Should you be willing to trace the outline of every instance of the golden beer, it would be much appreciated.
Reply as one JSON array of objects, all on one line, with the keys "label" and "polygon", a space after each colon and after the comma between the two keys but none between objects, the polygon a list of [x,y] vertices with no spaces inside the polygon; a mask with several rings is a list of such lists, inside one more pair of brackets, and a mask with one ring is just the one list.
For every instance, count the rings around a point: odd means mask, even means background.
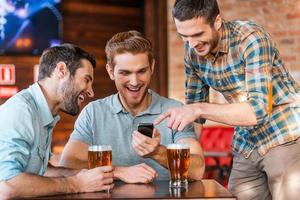
[{"label": "golden beer", "polygon": [[89,146],[88,151],[88,165],[89,169],[102,166],[112,166],[112,150],[111,146],[107,145],[92,145],[94,146]]},{"label": "golden beer", "polygon": [[170,187],[187,187],[188,183],[188,170],[190,163],[190,150],[188,145],[186,144],[170,144],[168,145],[167,146],[167,150],[168,164],[170,175]]}]

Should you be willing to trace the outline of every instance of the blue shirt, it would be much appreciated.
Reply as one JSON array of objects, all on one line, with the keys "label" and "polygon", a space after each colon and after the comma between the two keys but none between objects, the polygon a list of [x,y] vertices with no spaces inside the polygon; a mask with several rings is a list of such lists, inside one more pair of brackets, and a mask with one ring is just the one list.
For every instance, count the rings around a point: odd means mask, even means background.
[{"label": "blue shirt", "polygon": [[43,175],[47,169],[48,162],[50,154],[52,131],[56,123],[59,119],[59,116],[53,117],[43,94],[37,82],[27,89],[23,90],[8,100],[2,105],[0,107],[0,181],[8,180],[24,172],[32,173],[34,174]]},{"label": "blue shirt", "polygon": [[[150,95],[152,95],[152,100],[150,106],[145,111],[140,113],[134,117],[128,112],[125,110],[120,102],[117,94],[112,95],[103,99],[97,100],[88,104],[80,114],[75,124],[75,128],[70,138],[74,140],[79,140],[87,144],[108,144],[112,146],[113,166],[133,166],[141,163],[145,163],[156,170],[159,175],[158,180],[169,180],[169,175],[168,170],[152,159],[140,157],[135,151],[132,146],[132,134],[134,130],[137,130],[137,127],[140,122],[145,122],[152,123],[160,114],[168,109],[168,108],[181,106],[180,102],[162,97],[153,91],[149,90]],[[161,135],[161,144],[166,145],[172,142],[172,137],[171,130],[167,126],[167,120],[165,120],[156,127]],[[175,142],[184,138],[195,138],[194,127],[190,126],[182,132],[177,132],[175,135]],[[93,132],[94,134],[94,140],[93,137]]]}]

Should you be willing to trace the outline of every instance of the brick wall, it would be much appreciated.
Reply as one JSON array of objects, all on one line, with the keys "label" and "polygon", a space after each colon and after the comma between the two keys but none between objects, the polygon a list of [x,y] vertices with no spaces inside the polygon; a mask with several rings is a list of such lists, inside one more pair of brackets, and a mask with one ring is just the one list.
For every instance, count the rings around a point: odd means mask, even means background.
[{"label": "brick wall", "polygon": [[[281,53],[281,55],[286,66],[290,71],[295,79],[299,82],[300,80],[300,0],[223,0],[218,0],[219,3],[221,14],[225,20],[232,20],[236,19],[243,20],[251,20],[264,27],[271,35],[277,44],[277,46]],[[168,29],[169,39],[168,43],[169,47],[169,97],[184,101],[184,81],[183,58],[183,44],[180,38],[177,34],[171,15],[171,10],[174,0],[168,0]]]}]

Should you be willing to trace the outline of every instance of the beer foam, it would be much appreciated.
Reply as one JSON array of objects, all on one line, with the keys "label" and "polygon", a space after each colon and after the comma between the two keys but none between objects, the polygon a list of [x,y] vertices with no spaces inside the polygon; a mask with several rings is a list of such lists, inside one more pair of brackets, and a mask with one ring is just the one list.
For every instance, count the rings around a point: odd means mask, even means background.
[{"label": "beer foam", "polygon": [[88,147],[88,151],[112,151],[112,147],[109,145],[93,145]]},{"label": "beer foam", "polygon": [[178,143],[174,144],[176,143],[172,144],[168,144],[167,146],[167,149],[189,149],[189,144],[184,144]]}]

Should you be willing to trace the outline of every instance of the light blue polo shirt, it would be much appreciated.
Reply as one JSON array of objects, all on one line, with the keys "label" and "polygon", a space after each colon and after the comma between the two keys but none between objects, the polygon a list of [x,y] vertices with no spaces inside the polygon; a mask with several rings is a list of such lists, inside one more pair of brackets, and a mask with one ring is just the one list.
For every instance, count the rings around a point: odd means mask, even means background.
[{"label": "light blue polo shirt", "polygon": [[[183,104],[172,99],[165,98],[150,90],[149,91],[150,95],[152,95],[152,99],[151,104],[148,109],[134,117],[122,107],[117,94],[112,95],[103,99],[100,99],[92,102],[87,105],[80,114],[75,124],[75,127],[70,139],[75,140],[79,140],[87,144],[108,144],[112,146],[113,162],[113,166],[130,166],[145,163],[155,169],[159,175],[158,180],[169,180],[169,175],[168,170],[152,159],[140,157],[134,150],[132,146],[132,134],[134,130],[137,130],[137,127],[140,122],[146,122],[151,123],[163,112],[172,107],[177,107]],[[167,126],[167,120],[165,120],[156,127],[161,135],[161,144],[166,145],[172,142],[171,130]],[[183,138],[196,138],[194,131],[194,127],[190,126],[185,131],[176,133],[175,138],[175,142]],[[94,141],[92,138],[94,132]]]},{"label": "light blue polo shirt", "polygon": [[50,154],[52,131],[60,116],[53,117],[43,94],[37,82],[28,88],[23,90],[8,100],[2,105],[0,107],[0,181],[8,180],[18,175],[23,172],[33,173],[34,174],[43,175],[47,169],[48,162]]}]

